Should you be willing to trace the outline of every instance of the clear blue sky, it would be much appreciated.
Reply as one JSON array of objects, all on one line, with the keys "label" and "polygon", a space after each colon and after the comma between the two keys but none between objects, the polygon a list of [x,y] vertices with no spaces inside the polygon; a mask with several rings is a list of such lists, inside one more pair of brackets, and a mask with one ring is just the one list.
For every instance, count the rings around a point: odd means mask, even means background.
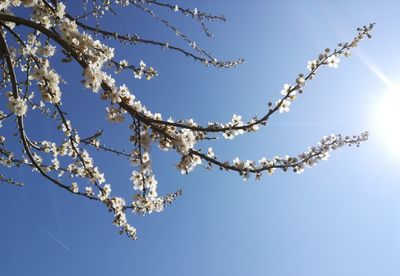
[{"label": "clear blue sky", "polygon": [[[207,69],[179,54],[141,46],[121,48],[116,54],[135,62],[143,60],[157,69],[160,76],[149,82],[121,76],[120,83],[125,82],[149,109],[176,118],[193,118],[205,124],[210,120],[228,121],[234,112],[246,118],[265,112],[267,102],[276,100],[284,83],[293,82],[297,74],[306,71],[307,61],[315,58],[323,49],[351,39],[357,27],[376,21],[373,39],[364,41],[349,59],[342,58],[338,69],[324,68],[316,78],[306,86],[305,92],[293,105],[289,113],[274,116],[269,127],[253,135],[239,137],[233,141],[218,141],[213,148],[222,158],[231,160],[237,156],[247,159],[299,153],[316,143],[322,136],[333,133],[354,134],[369,130],[372,137],[359,148],[346,148],[332,153],[331,158],[300,175],[280,172],[259,182],[252,180],[245,182],[236,174],[198,169],[188,176],[183,176],[173,167],[177,160],[177,154],[153,152],[155,172],[158,177],[160,190],[164,193],[182,188],[185,194],[162,213],[143,217],[130,216],[131,223],[137,228],[140,239],[135,242],[118,235],[110,214],[99,204],[76,197],[59,189],[27,170],[16,170],[13,175],[26,183],[24,188],[0,185],[0,275],[144,275],[171,275],[334,276],[375,275],[396,276],[400,274],[400,155],[385,144],[384,134],[378,132],[375,120],[377,106],[389,89],[377,74],[377,68],[394,83],[400,83],[400,16],[400,2],[368,1],[291,2],[271,1],[181,1],[182,5],[227,15],[228,23],[209,25],[216,36],[210,40],[187,18],[172,18],[201,45],[222,59],[245,58],[246,64],[231,70]],[[80,72],[70,65],[60,71],[69,84],[64,86],[64,108],[81,131],[82,136],[89,135],[101,127],[106,130],[105,143],[129,148],[127,127],[123,125],[110,125],[105,120],[104,103],[80,85]],[[161,25],[132,8],[106,20],[110,30],[133,31],[146,37],[175,42],[174,35]],[[131,169],[125,160],[99,155],[98,162],[116,191],[129,197],[132,192],[129,176]],[[34,120],[29,123],[32,135],[52,134],[51,123]]]}]

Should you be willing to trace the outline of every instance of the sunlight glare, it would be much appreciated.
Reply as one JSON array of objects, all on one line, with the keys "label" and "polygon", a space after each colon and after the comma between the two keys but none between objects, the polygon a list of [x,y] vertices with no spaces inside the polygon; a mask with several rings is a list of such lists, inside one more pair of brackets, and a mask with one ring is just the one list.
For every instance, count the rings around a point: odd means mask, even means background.
[{"label": "sunlight glare", "polygon": [[393,91],[386,93],[381,101],[378,105],[377,111],[375,118],[375,124],[376,134],[381,138],[383,142],[385,147],[391,152],[398,156],[400,155],[400,91]]}]

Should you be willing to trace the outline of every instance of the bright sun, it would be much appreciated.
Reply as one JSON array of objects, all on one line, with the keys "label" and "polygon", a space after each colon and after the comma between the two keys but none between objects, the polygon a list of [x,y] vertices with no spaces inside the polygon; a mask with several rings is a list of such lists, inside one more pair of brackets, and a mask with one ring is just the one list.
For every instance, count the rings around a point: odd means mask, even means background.
[{"label": "bright sun", "polygon": [[400,152],[400,91],[387,92],[379,104],[376,112],[375,121],[376,119],[375,126],[376,134],[380,137],[387,148],[393,153],[399,156]]}]

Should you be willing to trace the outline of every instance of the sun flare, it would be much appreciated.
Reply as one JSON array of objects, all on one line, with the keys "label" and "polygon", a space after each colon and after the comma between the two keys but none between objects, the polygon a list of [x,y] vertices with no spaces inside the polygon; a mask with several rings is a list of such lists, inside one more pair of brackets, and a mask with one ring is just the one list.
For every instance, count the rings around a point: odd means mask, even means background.
[{"label": "sun flare", "polygon": [[400,105],[400,91],[395,91],[391,92],[387,92],[381,101],[378,106],[377,111],[375,118],[375,129],[377,134],[382,140],[386,148],[397,155],[400,155]]}]

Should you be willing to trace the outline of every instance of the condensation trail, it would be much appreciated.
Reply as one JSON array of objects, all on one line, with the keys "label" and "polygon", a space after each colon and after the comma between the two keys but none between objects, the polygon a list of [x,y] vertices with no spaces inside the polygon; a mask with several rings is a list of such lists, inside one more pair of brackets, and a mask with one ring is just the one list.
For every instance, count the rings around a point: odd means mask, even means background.
[{"label": "condensation trail", "polygon": [[40,226],[38,227],[44,232],[59,245],[63,248],[68,251],[71,250],[70,247],[69,247],[59,239],[46,229],[44,227]]}]

